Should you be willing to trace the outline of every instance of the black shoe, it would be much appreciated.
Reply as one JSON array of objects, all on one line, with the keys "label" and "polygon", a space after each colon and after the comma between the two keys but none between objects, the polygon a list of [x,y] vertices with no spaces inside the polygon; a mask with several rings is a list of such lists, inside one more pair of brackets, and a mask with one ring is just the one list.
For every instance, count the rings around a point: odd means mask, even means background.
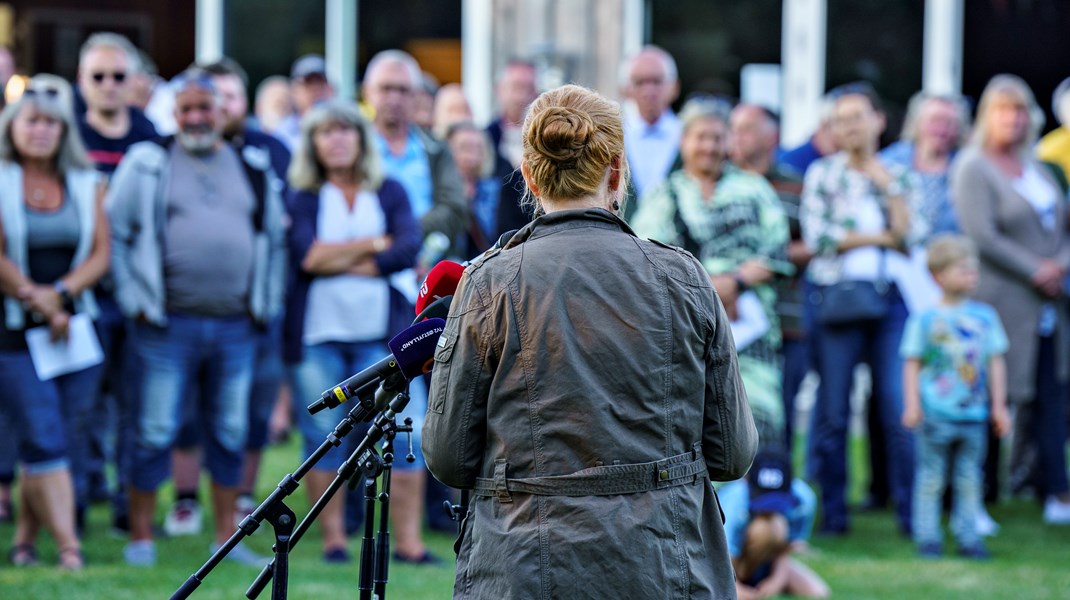
[{"label": "black shoe", "polygon": [[394,551],[393,556],[394,561],[402,564],[423,565],[439,565],[443,561],[426,550],[421,556],[413,558],[403,556]]},{"label": "black shoe", "polygon": [[918,546],[918,554],[921,558],[928,559],[938,559],[942,554],[942,549],[940,543],[931,542],[923,543]]},{"label": "black shoe", "polygon": [[978,543],[977,545],[968,547],[959,547],[958,552],[959,556],[973,560],[982,561],[986,561],[992,559],[991,554],[984,545]]},{"label": "black shoe", "polygon": [[121,536],[129,535],[130,531],[128,514],[122,513],[114,514],[112,521],[112,532]]}]

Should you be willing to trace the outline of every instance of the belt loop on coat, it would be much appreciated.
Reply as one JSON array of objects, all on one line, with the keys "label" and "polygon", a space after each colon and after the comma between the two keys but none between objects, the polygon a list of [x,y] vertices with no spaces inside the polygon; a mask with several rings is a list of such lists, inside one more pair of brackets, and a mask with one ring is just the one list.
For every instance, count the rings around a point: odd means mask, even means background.
[{"label": "belt loop on coat", "polygon": [[508,463],[505,459],[496,459],[493,477],[494,487],[498,501],[501,503],[512,503],[512,499],[507,486],[506,471]]},{"label": "belt loop on coat", "polygon": [[[703,457],[701,448],[702,446],[702,442],[696,442],[693,444],[692,455],[693,460],[699,460]],[[693,484],[697,484],[704,480],[697,472],[693,477]]]}]

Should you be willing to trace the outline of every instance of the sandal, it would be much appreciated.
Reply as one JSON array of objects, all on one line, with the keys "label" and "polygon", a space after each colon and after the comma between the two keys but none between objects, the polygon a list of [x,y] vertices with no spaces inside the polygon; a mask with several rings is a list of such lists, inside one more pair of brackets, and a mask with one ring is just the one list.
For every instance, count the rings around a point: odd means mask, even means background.
[{"label": "sandal", "polygon": [[8,556],[11,563],[16,567],[29,567],[38,565],[38,558],[36,549],[33,544],[25,543],[21,543],[14,546],[10,551]]},{"label": "sandal", "polygon": [[85,565],[85,559],[79,547],[67,547],[59,551],[59,558],[58,569],[65,571],[80,571]]}]

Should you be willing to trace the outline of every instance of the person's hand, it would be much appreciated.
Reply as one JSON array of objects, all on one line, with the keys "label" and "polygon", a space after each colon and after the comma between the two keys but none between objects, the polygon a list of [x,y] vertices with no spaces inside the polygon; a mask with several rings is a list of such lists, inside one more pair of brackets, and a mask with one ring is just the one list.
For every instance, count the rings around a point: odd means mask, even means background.
[{"label": "person's hand", "polygon": [[1006,406],[1003,406],[992,409],[991,419],[994,431],[998,437],[1003,437],[1009,433],[1011,428],[1011,422],[1008,410]]},{"label": "person's hand", "polygon": [[18,298],[27,310],[41,314],[46,318],[51,318],[54,314],[63,310],[63,303],[60,294],[52,285],[31,284],[20,287],[17,292]]},{"label": "person's hand", "polygon": [[730,275],[715,275],[711,277],[711,281],[724,307],[730,321],[735,321],[738,317],[738,313],[736,303],[739,293],[739,289],[736,281],[734,277]]},{"label": "person's hand", "polygon": [[65,341],[68,337],[69,331],[69,324],[70,316],[66,311],[60,310],[52,315],[49,320],[50,338],[52,342],[57,342],[61,340]]},{"label": "person's hand", "polygon": [[923,416],[921,409],[917,406],[909,406],[904,409],[901,421],[904,427],[908,429],[913,429],[921,423]]},{"label": "person's hand", "polygon": [[787,255],[790,262],[797,267],[801,269],[805,267],[814,255],[803,241],[798,240],[790,243],[787,247]]},{"label": "person's hand", "polygon": [[1031,278],[1032,285],[1048,297],[1055,297],[1060,293],[1065,275],[1065,270],[1054,261],[1045,259],[1041,261],[1038,267],[1034,272]]},{"label": "person's hand", "polygon": [[893,181],[892,175],[881,162],[876,155],[872,155],[862,165],[861,171],[875,184],[882,193],[887,193],[887,189]]},{"label": "person's hand", "polygon": [[761,600],[762,596],[759,595],[759,591],[755,588],[737,581],[736,584],[736,588],[738,600]]},{"label": "person's hand", "polygon": [[753,286],[766,281],[771,278],[772,273],[766,266],[762,259],[755,258],[746,261],[740,264],[736,271],[737,276],[741,278],[748,287]]}]

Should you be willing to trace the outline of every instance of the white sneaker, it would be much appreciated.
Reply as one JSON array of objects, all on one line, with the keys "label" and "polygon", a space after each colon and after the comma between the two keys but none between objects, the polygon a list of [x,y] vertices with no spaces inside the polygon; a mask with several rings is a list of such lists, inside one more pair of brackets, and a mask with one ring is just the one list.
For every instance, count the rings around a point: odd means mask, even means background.
[{"label": "white sneaker", "polygon": [[199,503],[193,500],[180,500],[175,503],[165,518],[164,529],[167,535],[173,537],[201,534],[202,526],[202,511]]},{"label": "white sneaker", "polygon": [[1057,498],[1053,496],[1049,496],[1045,503],[1044,513],[1043,518],[1045,523],[1053,525],[1070,525],[1070,503],[1061,501]]},{"label": "white sneaker", "polygon": [[239,526],[243,520],[254,512],[258,505],[252,497],[247,495],[240,495],[236,500],[234,520],[236,529]]},{"label": "white sneaker", "polygon": [[998,523],[994,521],[983,506],[977,513],[975,523],[975,528],[978,535],[982,537],[992,537],[999,533],[1000,527]]}]

